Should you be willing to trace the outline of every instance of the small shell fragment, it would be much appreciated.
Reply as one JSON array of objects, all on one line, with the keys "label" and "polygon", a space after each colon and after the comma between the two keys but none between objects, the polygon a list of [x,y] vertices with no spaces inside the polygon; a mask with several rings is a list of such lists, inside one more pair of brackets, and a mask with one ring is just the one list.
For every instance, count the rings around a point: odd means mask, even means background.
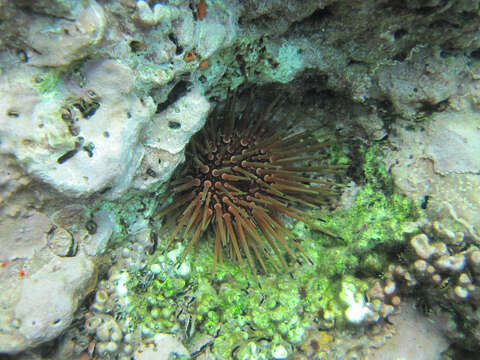
[{"label": "small shell fragment", "polygon": [[47,243],[49,247],[55,255],[62,257],[71,257],[76,255],[77,249],[77,245],[75,240],[71,233],[65,229],[60,227],[57,227],[52,231],[47,234]]}]

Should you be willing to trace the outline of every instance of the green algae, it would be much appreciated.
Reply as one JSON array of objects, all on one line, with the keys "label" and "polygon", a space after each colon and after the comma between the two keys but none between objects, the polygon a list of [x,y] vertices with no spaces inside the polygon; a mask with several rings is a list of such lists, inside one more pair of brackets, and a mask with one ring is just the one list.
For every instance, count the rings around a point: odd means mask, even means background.
[{"label": "green algae", "polygon": [[388,197],[380,191],[374,191],[372,184],[366,184],[364,188],[357,194],[355,201],[351,208],[337,210],[330,215],[325,217],[326,228],[342,237],[344,245],[348,247],[349,251],[358,254],[363,254],[368,252],[380,245],[384,245],[390,247],[404,241],[404,233],[414,231],[409,224],[417,219],[419,214],[418,206],[414,203],[406,198],[396,193]]},{"label": "green algae", "polygon": [[394,194],[394,185],[392,176],[388,172],[382,159],[383,153],[379,145],[375,145],[365,149],[364,154],[364,160],[363,171],[366,182],[373,190],[384,193],[388,196]]},{"label": "green algae", "polygon": [[[226,273],[222,280],[211,280],[211,254],[213,250],[210,244],[199,247],[196,256],[188,256],[184,261],[192,266],[192,273],[185,279],[177,275],[177,263],[168,259],[169,253],[163,255],[160,249],[152,257],[152,262],[161,265],[164,271],[156,275],[148,289],[143,286],[142,274],[133,274],[129,285],[130,291],[128,317],[135,326],[153,331],[175,332],[183,337],[187,344],[207,335],[214,338],[213,351],[219,358],[229,359],[234,348],[242,356],[254,356],[264,354],[266,359],[273,345],[298,346],[302,343],[308,329],[316,323],[321,309],[329,316],[325,323],[330,324],[344,322],[343,315],[350,305],[343,289],[347,286],[353,287],[355,295],[363,298],[363,294],[367,287],[367,282],[348,276],[341,278],[325,276],[320,273],[321,267],[306,262],[294,270],[263,275],[256,278],[249,273],[244,277],[239,266],[226,261],[221,269]],[[176,253],[184,249],[183,244],[178,244],[172,251]],[[257,339],[265,339],[263,346],[253,346]],[[193,321],[195,325],[194,331],[187,329]]]},{"label": "green algae", "polygon": [[62,72],[58,70],[52,70],[46,72],[42,74],[37,75],[34,81],[34,88],[42,95],[55,94],[55,90],[61,79]]},{"label": "green algae", "polygon": [[81,73],[81,69],[84,63],[83,60],[75,61],[69,65],[65,66],[60,66],[56,68],[52,68],[36,75],[33,80],[33,86],[42,96],[49,97],[54,97],[58,94],[57,87],[62,84],[63,78],[65,76],[70,77],[73,79],[77,79],[79,83],[77,84],[81,87],[85,86],[84,85],[85,79]]},{"label": "green algae", "polygon": [[[353,312],[362,307],[365,301],[365,293],[373,276],[380,274],[389,265],[389,252],[395,250],[405,242],[405,233],[417,230],[409,224],[419,217],[418,206],[391,190],[389,175],[379,159],[381,152],[376,148],[366,150],[364,168],[366,183],[357,193],[350,208],[341,208],[329,214],[321,214],[324,221],[318,220],[318,224],[338,234],[340,238],[331,238],[301,222],[288,225],[314,264],[301,257],[297,263],[290,261],[290,268],[276,272],[270,261],[266,258],[267,267],[272,272],[255,276],[245,263],[243,268],[226,258],[212,279],[213,251],[213,239],[206,239],[179,264],[186,244],[178,243],[165,252],[165,240],[160,240],[158,249],[151,257],[146,272],[130,274],[129,289],[129,304],[126,315],[133,326],[143,329],[144,334],[159,332],[173,332],[181,336],[186,344],[190,346],[206,336],[212,339],[212,350],[218,358],[269,358],[274,348],[287,349],[290,353],[304,341],[307,331],[313,326],[347,326],[354,318]],[[337,149],[337,163],[345,162],[341,149]]]},{"label": "green algae", "polygon": [[384,270],[388,260],[388,253],[395,253],[401,248],[405,241],[406,235],[419,231],[415,222],[421,215],[421,210],[418,204],[395,191],[393,181],[382,160],[382,152],[378,145],[374,145],[364,151],[363,173],[366,183],[363,187],[358,189],[353,204],[347,208],[340,208],[323,216],[325,224],[319,224],[341,237],[341,242],[330,239],[323,240],[324,249],[321,253],[325,268],[332,274],[341,274],[352,273],[352,270],[361,270],[370,275],[379,274]]}]

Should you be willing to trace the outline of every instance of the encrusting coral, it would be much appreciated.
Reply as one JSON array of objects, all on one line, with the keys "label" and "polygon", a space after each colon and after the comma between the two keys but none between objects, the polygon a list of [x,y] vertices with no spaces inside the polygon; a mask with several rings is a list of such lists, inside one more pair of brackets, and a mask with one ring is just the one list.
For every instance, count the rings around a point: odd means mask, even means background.
[{"label": "encrusting coral", "polygon": [[323,151],[329,145],[329,141],[319,142],[308,130],[294,131],[295,122],[285,129],[279,130],[273,120],[279,109],[280,97],[277,97],[259,116],[254,110],[252,91],[241,116],[237,116],[235,96],[230,97],[223,110],[213,114],[202,131],[192,139],[187,151],[189,158],[183,175],[171,183],[175,196],[174,201],[156,215],[157,220],[168,214],[169,223],[179,220],[167,243],[167,247],[181,234],[180,238],[190,240],[181,262],[204,233],[209,234],[211,229],[214,234],[214,256],[212,273],[214,274],[218,262],[222,262],[222,247],[226,248],[230,257],[242,265],[245,258],[255,274],[257,261],[264,272],[268,270],[263,258],[264,254],[276,270],[280,269],[272,254],[274,253],[284,268],[288,267],[286,259],[278,248],[282,248],[293,258],[297,257],[287,242],[288,238],[302,255],[311,261],[299,243],[295,241],[295,235],[286,227],[282,214],[301,221],[329,236],[336,237],[332,232],[314,223],[314,214],[300,210],[299,206],[315,209],[325,204],[334,193],[336,183],[311,177],[305,174],[329,174],[342,172],[347,166],[312,162],[324,160],[329,156]]}]

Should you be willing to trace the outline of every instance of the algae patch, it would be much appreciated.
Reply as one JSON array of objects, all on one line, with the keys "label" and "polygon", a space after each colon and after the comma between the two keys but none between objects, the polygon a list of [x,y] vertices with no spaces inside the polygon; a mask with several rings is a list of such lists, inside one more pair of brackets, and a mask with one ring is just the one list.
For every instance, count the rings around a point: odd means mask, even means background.
[{"label": "algae patch", "polygon": [[159,242],[159,249],[153,254],[145,271],[132,275],[129,285],[130,307],[126,313],[132,324],[141,328],[143,334],[159,332],[173,332],[180,336],[194,353],[197,345],[203,339],[209,339],[212,350],[219,358],[253,356],[268,358],[275,349],[282,348],[290,355],[302,344],[309,329],[314,326],[345,326],[356,321],[361,322],[366,312],[364,294],[373,278],[386,268],[390,257],[395,256],[395,250],[404,243],[404,233],[416,230],[407,224],[419,217],[418,206],[395,193],[388,196],[368,182],[363,189],[359,191],[352,206],[348,209],[340,209],[325,217],[326,223],[321,224],[340,234],[343,240],[330,238],[299,222],[292,229],[313,261],[313,265],[307,262],[291,264],[289,271],[259,275],[257,278],[246,268],[246,278],[237,264],[225,259],[212,282],[211,269],[213,258],[212,241],[205,241],[196,248],[196,254],[187,256],[183,263],[177,263],[184,251],[184,245],[179,243],[167,252],[163,251],[164,242]]}]

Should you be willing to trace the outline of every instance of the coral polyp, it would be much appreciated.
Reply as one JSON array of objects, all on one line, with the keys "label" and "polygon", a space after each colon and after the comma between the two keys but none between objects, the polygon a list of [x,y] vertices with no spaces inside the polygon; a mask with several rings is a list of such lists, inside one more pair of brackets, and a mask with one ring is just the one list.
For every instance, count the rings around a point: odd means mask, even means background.
[{"label": "coral polyp", "polygon": [[210,237],[214,243],[212,276],[218,264],[222,263],[224,251],[242,267],[245,261],[256,274],[258,264],[263,272],[267,272],[268,265],[265,259],[276,269],[288,268],[287,256],[295,259],[299,253],[309,261],[308,256],[286,225],[285,216],[305,223],[329,236],[336,236],[317,224],[311,210],[326,204],[335,192],[336,183],[318,178],[318,176],[343,171],[345,165],[329,165],[324,162],[328,157],[325,151],[329,141],[320,142],[312,134],[312,130],[295,130],[295,123],[286,126],[290,121],[279,114],[281,99],[277,98],[258,114],[252,94],[241,112],[237,113],[237,99],[234,95],[228,99],[222,111],[215,111],[209,118],[204,128],[193,137],[187,148],[187,161],[182,176],[170,183],[175,194],[173,202],[156,215],[157,219],[167,215],[167,224],[177,223],[167,242],[167,247],[177,238],[189,242],[181,261],[203,235]]}]

